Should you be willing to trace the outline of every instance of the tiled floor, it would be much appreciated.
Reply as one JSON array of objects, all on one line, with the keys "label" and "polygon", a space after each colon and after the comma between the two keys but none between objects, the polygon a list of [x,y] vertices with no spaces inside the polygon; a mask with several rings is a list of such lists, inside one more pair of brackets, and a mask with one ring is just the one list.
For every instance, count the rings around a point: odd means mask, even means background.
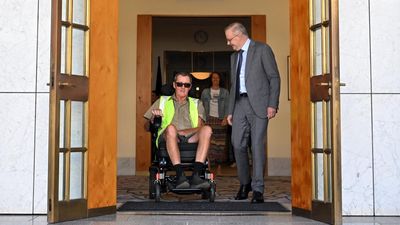
[{"label": "tiled floor", "polygon": [[[201,215],[150,215],[130,213],[116,213],[118,214],[97,217],[86,219],[60,223],[62,225],[204,225],[260,225],[322,225],[323,223],[300,217],[293,216],[289,213],[285,214],[245,215],[219,215],[218,213]],[[343,217],[343,225],[400,225],[400,217]],[[43,225],[47,224],[46,220],[46,216],[16,216],[0,215],[0,225]]]},{"label": "tiled floor", "polygon": [[[226,225],[230,224],[235,225],[247,224],[252,225],[317,225],[324,224],[317,221],[291,215],[291,213],[260,213],[256,212],[246,213],[223,213],[219,212],[201,213],[181,213],[161,212],[151,214],[147,212],[117,212],[116,214],[60,223],[58,224],[79,225],[174,225]],[[124,177],[118,177],[118,206],[127,200],[140,201],[147,200],[148,185],[147,181],[147,177],[133,176],[128,176]],[[226,167],[212,169],[216,172],[217,191],[216,201],[232,201],[238,185],[235,175],[235,169]],[[291,209],[290,200],[290,177],[271,177],[266,179],[266,186],[265,197],[267,201],[277,201],[289,209]],[[400,225],[400,217],[343,217],[343,224],[350,225]],[[42,225],[47,224],[47,218],[45,215],[37,216],[15,215],[0,215],[0,225]],[[183,195],[167,194],[162,195],[162,201],[201,201],[199,196],[191,195],[181,196]]]}]

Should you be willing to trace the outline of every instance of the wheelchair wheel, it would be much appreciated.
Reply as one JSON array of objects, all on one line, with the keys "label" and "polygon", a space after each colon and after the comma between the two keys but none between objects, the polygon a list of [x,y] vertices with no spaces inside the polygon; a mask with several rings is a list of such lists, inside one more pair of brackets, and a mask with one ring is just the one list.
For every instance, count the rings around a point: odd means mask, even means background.
[{"label": "wheelchair wheel", "polygon": [[157,170],[158,169],[150,168],[149,173],[150,171],[149,176],[149,199],[154,199],[156,194],[155,191],[155,182]]},{"label": "wheelchair wheel", "polygon": [[213,181],[210,185],[209,201],[212,202],[216,201],[215,200],[216,190],[216,186],[214,182]]},{"label": "wheelchair wheel", "polygon": [[161,187],[160,183],[156,183],[154,184],[155,188],[155,202],[160,202],[161,192]]}]

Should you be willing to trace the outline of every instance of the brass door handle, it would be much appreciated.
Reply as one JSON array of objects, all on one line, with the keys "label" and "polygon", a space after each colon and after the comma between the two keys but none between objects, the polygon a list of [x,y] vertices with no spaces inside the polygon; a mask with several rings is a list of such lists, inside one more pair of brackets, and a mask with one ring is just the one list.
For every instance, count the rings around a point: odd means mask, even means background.
[{"label": "brass door handle", "polygon": [[315,83],[319,86],[326,86],[331,87],[331,83],[329,82],[322,82],[320,83]]},{"label": "brass door handle", "polygon": [[[320,82],[322,83],[317,83],[318,86],[326,86],[331,87],[331,83],[330,82],[326,83],[328,82]],[[346,86],[346,83],[339,83],[339,86]]]},{"label": "brass door handle", "polygon": [[75,88],[76,86],[76,85],[66,82],[59,82],[59,84],[58,84],[60,88],[67,87]]}]

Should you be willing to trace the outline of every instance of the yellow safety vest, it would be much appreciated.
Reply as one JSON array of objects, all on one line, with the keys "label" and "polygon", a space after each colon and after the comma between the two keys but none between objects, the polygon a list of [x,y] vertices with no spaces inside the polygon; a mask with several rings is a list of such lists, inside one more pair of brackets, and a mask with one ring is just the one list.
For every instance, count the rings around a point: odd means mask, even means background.
[{"label": "yellow safety vest", "polygon": [[[158,140],[161,134],[172,121],[175,113],[174,101],[171,96],[161,96],[160,99],[159,108],[162,112],[163,113],[163,117],[160,129],[159,129],[157,138],[156,143],[156,144],[158,148]],[[199,100],[195,98],[188,97],[189,105],[189,111],[191,122],[192,128],[194,128],[198,126],[198,102]]]}]

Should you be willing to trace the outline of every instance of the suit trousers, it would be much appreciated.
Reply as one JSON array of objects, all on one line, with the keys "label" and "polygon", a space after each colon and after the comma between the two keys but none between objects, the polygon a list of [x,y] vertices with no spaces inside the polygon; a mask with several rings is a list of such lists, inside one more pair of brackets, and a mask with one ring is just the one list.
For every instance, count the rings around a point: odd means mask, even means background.
[{"label": "suit trousers", "polygon": [[[246,185],[252,180],[251,184],[253,191],[264,193],[264,176],[266,155],[265,150],[265,141],[268,122],[268,118],[261,118],[256,115],[250,104],[248,97],[238,97],[235,102],[233,115],[232,134],[232,143],[234,150],[236,160],[238,177],[241,185]],[[249,135],[251,135],[252,157],[252,176],[250,176],[250,168],[248,154]]]}]

